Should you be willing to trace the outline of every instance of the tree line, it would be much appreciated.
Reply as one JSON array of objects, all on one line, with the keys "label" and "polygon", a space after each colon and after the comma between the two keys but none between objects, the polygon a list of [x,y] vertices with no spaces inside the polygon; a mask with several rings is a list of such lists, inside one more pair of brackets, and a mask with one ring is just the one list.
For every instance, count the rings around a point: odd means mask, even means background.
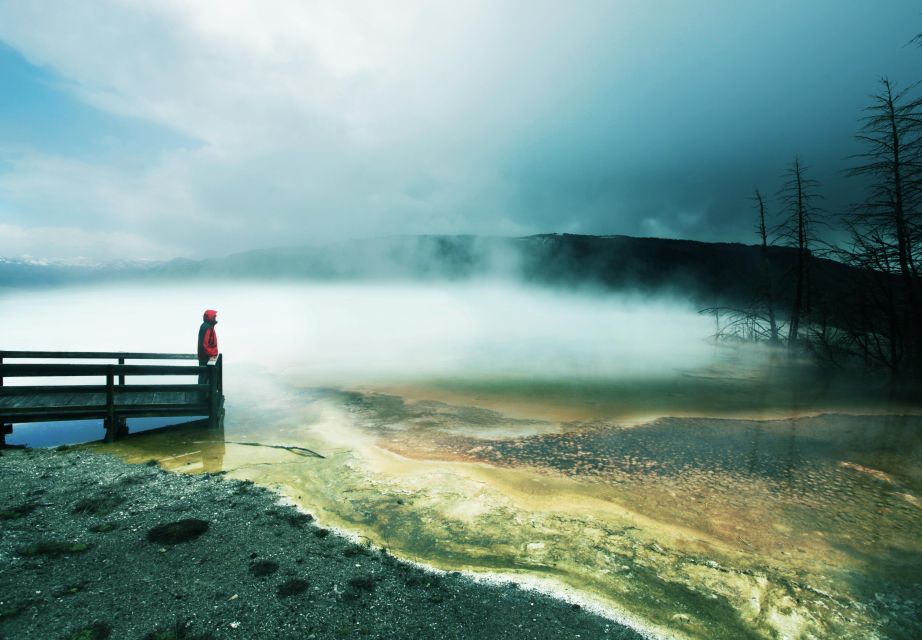
[{"label": "tree line", "polygon": [[[922,377],[922,281],[918,275],[922,256],[922,98],[914,96],[917,84],[901,89],[884,76],[861,116],[856,136],[862,151],[853,157],[849,175],[862,180],[866,187],[863,200],[834,216],[820,207],[820,184],[810,177],[809,168],[796,156],[783,175],[783,184],[776,194],[777,212],[771,217],[765,194],[756,187],[753,198],[763,263],[749,303],[742,308],[709,309],[718,316],[717,337],[762,341],[796,350],[807,350],[822,362],[837,367],[887,371],[892,377]],[[851,281],[831,286],[828,278],[816,278],[829,258],[853,267]],[[823,242],[820,229],[839,225],[848,238],[833,245]],[[788,246],[786,266],[781,275],[773,265],[773,246]]]}]

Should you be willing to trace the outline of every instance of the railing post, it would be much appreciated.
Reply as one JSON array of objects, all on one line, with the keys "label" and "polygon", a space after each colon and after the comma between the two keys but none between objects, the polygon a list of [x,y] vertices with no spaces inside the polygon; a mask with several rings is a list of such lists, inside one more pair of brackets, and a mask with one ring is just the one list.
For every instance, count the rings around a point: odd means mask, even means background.
[{"label": "railing post", "polygon": [[[0,416],[0,448],[3,448],[5,445],[5,437],[8,433],[12,433],[12,425],[7,425],[4,418]],[[3,366],[3,356],[0,356],[0,387],[4,386],[3,385],[2,364]]]},{"label": "railing post", "polygon": [[218,362],[212,366],[205,365],[208,371],[209,395],[209,426],[213,429],[217,428],[219,416],[218,371]]},{"label": "railing post", "polygon": [[218,374],[218,393],[223,397],[223,354],[218,354],[216,365]]},{"label": "railing post", "polygon": [[[12,425],[5,422],[5,418],[0,417],[0,450],[5,446],[5,436],[12,433]],[[0,387],[3,387],[3,376],[1,371],[0,374]],[[3,356],[0,356],[0,369],[2,369],[3,361]]]},{"label": "railing post", "polygon": [[107,367],[106,394],[106,412],[107,416],[105,421],[106,435],[106,442],[113,442],[116,438],[118,429],[115,418],[114,401],[114,366],[110,365]]},{"label": "railing post", "polygon": [[[117,435],[122,435],[127,434],[128,430],[127,425],[127,419],[123,417],[119,417],[117,420]],[[119,386],[125,386],[125,377],[124,373],[120,372],[119,377]],[[118,365],[125,365],[125,357],[118,357]]]}]

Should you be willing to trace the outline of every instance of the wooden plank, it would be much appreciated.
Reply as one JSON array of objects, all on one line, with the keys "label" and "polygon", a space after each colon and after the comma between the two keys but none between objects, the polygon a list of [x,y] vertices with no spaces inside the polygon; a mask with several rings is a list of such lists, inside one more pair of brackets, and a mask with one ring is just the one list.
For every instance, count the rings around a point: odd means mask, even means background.
[{"label": "wooden plank", "polygon": [[31,407],[38,409],[45,408],[79,407],[84,406],[94,406],[101,403],[102,394],[82,394],[62,395],[58,394],[51,396],[9,396],[0,398],[0,410],[11,408],[21,409]]},{"label": "wooden plank", "polygon": [[82,392],[104,391],[105,385],[57,385],[53,386],[43,385],[22,385],[20,386],[8,386],[0,388],[0,397],[14,395],[33,394],[37,393],[46,394],[66,394]]},{"label": "wooden plank", "polygon": [[207,390],[207,385],[203,384],[152,384],[148,385],[126,385],[115,390],[117,394],[125,392],[139,392],[158,391],[177,392],[202,391]]},{"label": "wooden plank", "polygon": [[131,417],[150,417],[183,416],[187,415],[208,416],[208,405],[138,405],[125,410],[123,415]]},{"label": "wooden plank", "polygon": [[[65,410],[106,405],[106,395],[101,393],[44,396],[11,396],[0,398],[0,411],[11,409],[23,410],[31,408],[38,412],[45,409],[54,410]],[[143,405],[162,405],[167,406],[201,404],[206,404],[206,400],[194,392],[161,392],[157,393],[148,392],[140,394],[133,394],[126,396],[116,396],[113,405],[119,408],[127,408]]]},{"label": "wooden plank", "polygon": [[124,352],[75,352],[53,351],[10,351],[0,351],[0,361],[5,358],[39,358],[56,359],[60,358],[77,359],[154,359],[177,360],[197,360],[197,354],[185,353]]},{"label": "wooden plank", "polygon": [[9,396],[0,397],[0,407],[19,407],[33,405],[38,406],[42,406],[48,403],[48,398],[40,395],[30,394],[31,395]]},{"label": "wooden plank", "polygon": [[207,367],[184,365],[109,365],[87,364],[46,364],[20,364],[12,365],[8,364],[0,365],[0,374],[6,378],[15,377],[38,377],[103,376],[107,375],[110,366],[114,367],[114,374],[157,376],[157,375],[200,375]]},{"label": "wooden plank", "polygon": [[84,406],[101,404],[104,400],[104,394],[95,393],[91,394],[83,393],[85,394],[74,394],[64,395],[60,394],[41,396],[43,395],[24,396],[9,398],[4,398],[4,406],[8,405],[17,407],[30,406],[41,407]]},{"label": "wooden plank", "polygon": [[91,404],[86,394],[55,394],[53,395],[46,395],[40,398],[33,399],[33,402],[40,403],[40,406],[55,407],[83,406]]},{"label": "wooden plank", "polygon": [[68,398],[68,406],[72,406],[76,407],[81,406],[93,406],[103,404],[105,401],[105,393],[101,391],[100,392],[76,394]]},{"label": "wooden plank", "polygon": [[105,394],[103,392],[83,396],[81,403],[83,405],[94,405],[103,404],[105,401]]},{"label": "wooden plank", "polygon": [[145,394],[141,392],[135,392],[127,393],[121,392],[123,393],[116,393],[116,401],[120,406],[124,406],[133,404],[138,402],[140,398],[144,397]]},{"label": "wooden plank", "polygon": [[53,414],[18,416],[14,418],[6,418],[8,423],[19,424],[42,422],[51,422],[85,420],[101,420],[103,415],[97,412],[91,412],[87,411],[82,413],[71,413],[64,415],[55,415]]},{"label": "wooden plank", "polygon": [[[30,408],[22,412],[14,411],[5,414],[4,420],[9,423],[48,422],[93,419],[104,420],[107,416],[107,408],[104,404],[99,406],[86,407],[38,409]],[[206,403],[195,403],[197,404],[135,405],[118,409],[118,414],[124,417],[157,417],[180,416],[208,416],[210,406]]]},{"label": "wooden plank", "polygon": [[18,418],[13,422],[22,421],[20,418],[25,418],[38,417],[51,419],[55,416],[60,416],[60,419],[70,419],[72,415],[92,414],[101,417],[105,415],[106,405],[83,405],[78,407],[36,407],[14,408],[4,409],[4,414],[7,419]]},{"label": "wooden plank", "polygon": [[120,365],[115,367],[115,372],[119,373],[123,372],[127,375],[193,375],[198,376],[208,366],[200,366],[196,365]]}]

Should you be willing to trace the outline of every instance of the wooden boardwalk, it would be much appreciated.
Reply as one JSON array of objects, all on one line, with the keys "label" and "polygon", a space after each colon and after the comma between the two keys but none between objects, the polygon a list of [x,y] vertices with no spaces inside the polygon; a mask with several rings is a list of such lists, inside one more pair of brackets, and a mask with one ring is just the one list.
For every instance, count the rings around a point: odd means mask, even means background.
[{"label": "wooden boardwalk", "polygon": [[[139,364],[124,364],[128,360],[196,360],[197,355],[191,354],[96,352],[0,351],[0,446],[15,423],[92,419],[102,419],[106,432],[106,440],[110,441],[127,432],[126,419],[138,417],[207,416],[211,426],[217,428],[223,424],[223,357],[219,355],[214,365]],[[139,377],[180,376],[193,379],[193,383],[177,384],[173,382],[129,384],[127,379]],[[81,379],[79,384],[61,383],[38,385],[9,384],[10,380],[26,378]],[[11,360],[87,360],[95,362],[78,364],[57,362],[10,364]],[[99,364],[98,360],[111,360],[118,364]],[[85,384],[86,379],[97,384]]]}]

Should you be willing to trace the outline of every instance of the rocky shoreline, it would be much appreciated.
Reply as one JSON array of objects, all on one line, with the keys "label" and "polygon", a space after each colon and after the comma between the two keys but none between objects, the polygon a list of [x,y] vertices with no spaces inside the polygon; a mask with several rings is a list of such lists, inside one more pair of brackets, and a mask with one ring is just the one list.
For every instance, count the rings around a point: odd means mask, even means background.
[{"label": "rocky shoreline", "polygon": [[250,482],[227,479],[220,474],[182,475],[163,472],[156,464],[130,465],[112,457],[69,448],[2,451],[0,466],[0,639],[139,640],[398,638],[469,638],[486,639],[601,638],[638,639],[643,636],[603,616],[515,584],[485,584],[458,573],[435,573],[401,561],[382,550],[354,542],[319,525],[313,517],[281,502],[277,495]]}]

